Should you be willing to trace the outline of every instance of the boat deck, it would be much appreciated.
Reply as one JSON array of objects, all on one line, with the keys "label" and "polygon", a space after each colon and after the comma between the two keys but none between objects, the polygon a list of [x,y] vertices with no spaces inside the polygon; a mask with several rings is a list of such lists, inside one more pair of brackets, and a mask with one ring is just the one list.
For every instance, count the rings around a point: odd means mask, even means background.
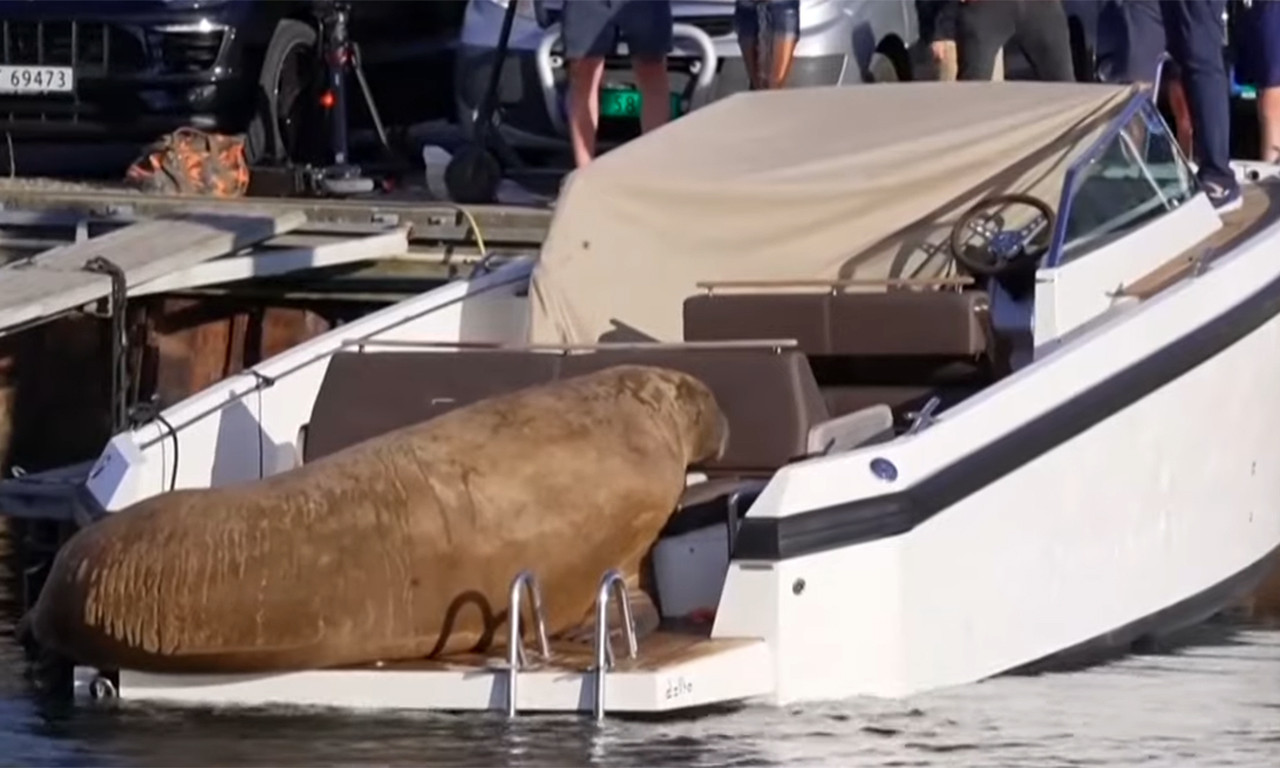
[{"label": "boat deck", "polygon": [[[511,678],[506,662],[506,648],[497,647],[487,654],[462,654],[434,660],[373,664],[341,668],[281,673],[218,675],[176,675],[120,671],[114,694],[125,701],[153,701],[187,705],[278,706],[315,706],[351,709],[468,711],[505,710]],[[605,676],[604,710],[609,713],[662,713],[736,702],[772,694],[774,686],[773,657],[764,640],[710,638],[704,633],[661,630],[640,640],[636,659],[627,659],[622,642],[614,641],[616,663]],[[518,671],[516,684],[517,712],[590,712],[596,702],[593,648],[589,644],[553,642],[551,662],[542,662],[533,643],[525,647],[529,663]],[[77,696],[97,698],[99,671],[78,666],[74,672]]]},{"label": "boat deck", "polygon": [[1280,179],[1269,179],[1255,183],[1242,185],[1243,205],[1241,209],[1222,215],[1223,227],[1207,239],[1124,287],[1123,295],[1143,300],[1151,297],[1193,273],[1198,268],[1229,252],[1234,248],[1280,217]]}]

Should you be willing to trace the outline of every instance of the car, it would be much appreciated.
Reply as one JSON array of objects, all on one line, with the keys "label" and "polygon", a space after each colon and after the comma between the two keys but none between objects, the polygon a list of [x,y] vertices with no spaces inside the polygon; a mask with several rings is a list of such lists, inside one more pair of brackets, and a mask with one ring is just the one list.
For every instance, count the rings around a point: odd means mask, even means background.
[{"label": "car", "polygon": [[[323,65],[317,50],[317,18],[335,4],[292,0],[0,0],[0,132],[15,142],[58,145],[90,144],[97,153],[106,143],[136,147],[180,126],[246,135],[250,162],[296,157],[325,144],[317,130]],[[388,0],[361,0],[350,5],[352,39],[360,43],[369,83],[384,120],[393,125],[451,115],[451,50],[462,21],[463,0],[417,3]],[[353,128],[368,123],[367,109],[352,108]],[[283,147],[273,146],[272,121],[280,123]]]},{"label": "car", "polygon": [[[496,61],[502,19],[508,2],[519,2],[510,38],[509,53],[499,79],[500,132],[506,143],[519,150],[561,150],[568,145],[564,114],[565,70],[560,50],[558,25],[540,28],[532,0],[471,0],[466,8],[454,71],[458,123],[470,131]],[[860,83],[880,77],[872,72],[890,71],[873,63],[879,53],[897,79],[911,79],[911,49],[919,37],[914,0],[801,0],[801,34],[789,82],[796,87]],[[669,60],[675,108],[679,113],[748,89],[748,80],[733,25],[734,0],[673,0],[676,48]],[[638,135],[638,98],[607,98],[601,102],[601,144],[615,144]],[[603,88],[609,94],[634,92],[634,82],[625,56],[607,59]],[[553,12],[563,1],[546,3]]]}]

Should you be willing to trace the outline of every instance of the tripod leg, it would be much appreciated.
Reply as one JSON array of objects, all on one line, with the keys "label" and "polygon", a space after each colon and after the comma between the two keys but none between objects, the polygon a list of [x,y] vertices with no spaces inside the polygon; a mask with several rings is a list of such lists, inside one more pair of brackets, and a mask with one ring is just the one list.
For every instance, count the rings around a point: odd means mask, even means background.
[{"label": "tripod leg", "polygon": [[380,142],[385,151],[391,159],[396,159],[371,91],[364,73],[362,62],[362,56],[359,45],[354,41],[350,43],[352,54],[350,65],[360,87],[367,108]]}]

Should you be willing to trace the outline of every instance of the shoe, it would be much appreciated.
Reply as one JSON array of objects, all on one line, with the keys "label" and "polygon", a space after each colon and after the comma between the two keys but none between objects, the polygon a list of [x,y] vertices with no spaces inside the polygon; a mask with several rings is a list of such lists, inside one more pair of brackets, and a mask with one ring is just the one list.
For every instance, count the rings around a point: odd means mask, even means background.
[{"label": "shoe", "polygon": [[1228,187],[1212,182],[1208,182],[1203,185],[1205,190],[1216,211],[1220,214],[1227,213],[1241,209],[1243,205],[1242,193],[1239,186],[1235,184]]}]

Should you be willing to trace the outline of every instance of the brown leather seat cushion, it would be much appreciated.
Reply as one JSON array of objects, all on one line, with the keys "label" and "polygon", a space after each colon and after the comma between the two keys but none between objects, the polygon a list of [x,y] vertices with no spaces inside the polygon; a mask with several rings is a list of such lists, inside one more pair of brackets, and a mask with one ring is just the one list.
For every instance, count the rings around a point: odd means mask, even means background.
[{"label": "brown leather seat cushion", "polygon": [[724,458],[705,468],[717,474],[770,472],[805,453],[809,427],[828,418],[828,412],[805,356],[798,352],[761,349],[624,349],[565,355],[516,350],[478,350],[373,353],[345,352],[334,354],[316,399],[304,447],[305,462],[399,427],[432,418],[460,406],[501,393],[622,364],[645,364],[680,370],[701,379],[712,389],[730,425],[730,438]]},{"label": "brown leather seat cushion", "polygon": [[736,339],[795,339],[800,350],[810,355],[873,356],[907,355],[959,357],[980,355],[988,346],[984,312],[989,302],[986,294],[978,291],[896,290],[879,293],[752,293],[702,294],[690,297],[683,303],[685,341],[722,341]]},{"label": "brown leather seat cushion", "polygon": [[316,398],[303,447],[304,463],[409,424],[424,421],[481,399],[557,379],[561,356],[514,351],[486,350],[482,351],[392,352],[373,353],[341,352],[333,354]]}]

